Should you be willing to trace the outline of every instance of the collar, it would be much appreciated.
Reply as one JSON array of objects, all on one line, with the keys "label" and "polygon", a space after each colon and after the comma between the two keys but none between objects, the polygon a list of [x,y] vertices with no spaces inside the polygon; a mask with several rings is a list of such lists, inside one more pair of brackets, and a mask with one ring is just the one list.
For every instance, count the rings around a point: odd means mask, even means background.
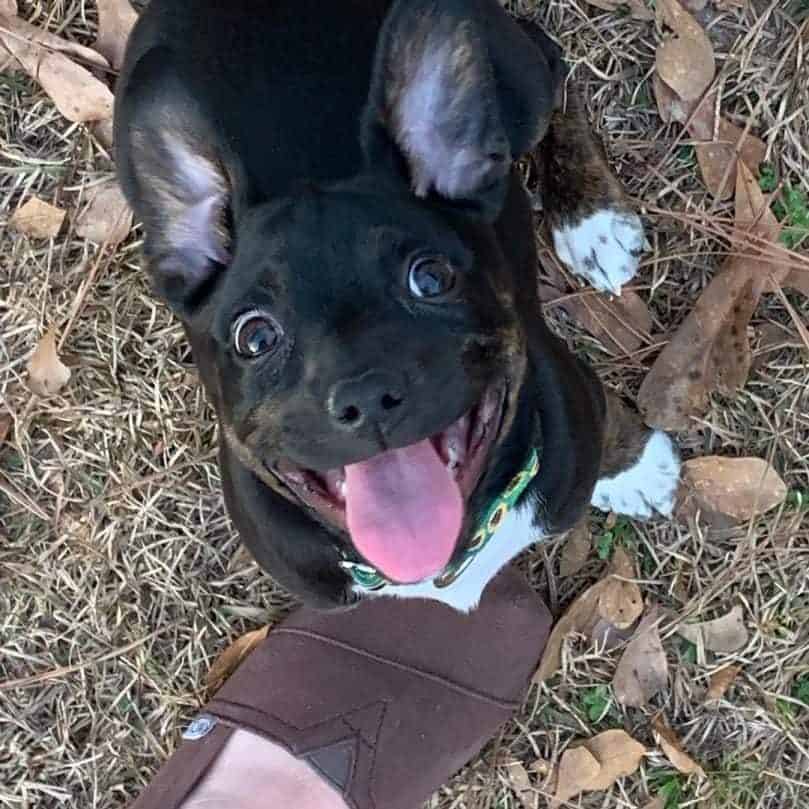
[{"label": "collar", "polygon": [[[527,461],[520,472],[515,476],[501,494],[491,503],[469,545],[461,557],[442,571],[434,580],[434,585],[440,588],[448,586],[458,579],[492,538],[505,517],[518,501],[528,485],[536,476],[539,470],[539,460],[536,450],[532,449]],[[356,584],[365,590],[378,591],[392,583],[373,566],[345,558],[339,564],[351,577]]]}]

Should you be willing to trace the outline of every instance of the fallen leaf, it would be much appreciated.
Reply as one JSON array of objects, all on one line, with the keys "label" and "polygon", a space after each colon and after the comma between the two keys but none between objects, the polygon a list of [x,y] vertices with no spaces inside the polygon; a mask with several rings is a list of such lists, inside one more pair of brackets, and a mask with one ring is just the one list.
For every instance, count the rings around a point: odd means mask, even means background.
[{"label": "fallen leaf", "polygon": [[112,149],[114,142],[114,125],[111,119],[95,122],[91,126],[91,131],[100,144],[108,151]]},{"label": "fallen leaf", "polygon": [[754,352],[752,369],[760,369],[765,367],[775,354],[786,348],[801,348],[802,344],[797,337],[786,327],[777,323],[765,323],[756,330],[758,345]]},{"label": "fallen leaf", "polygon": [[54,394],[61,390],[67,383],[71,376],[71,371],[61,361],[57,353],[55,329],[51,328],[41,339],[34,353],[28,362],[27,369],[29,376],[29,385],[32,391],[41,396],[46,396]]},{"label": "fallen leaf", "polygon": [[706,186],[711,194],[718,199],[727,199],[731,197],[737,184],[737,160],[739,155],[747,168],[757,171],[766,156],[766,144],[754,135],[749,134],[742,140],[744,131],[720,116],[715,139],[712,119],[708,130],[703,131],[701,114],[704,109],[713,120],[714,110],[712,106],[703,104],[688,126],[689,133],[694,137],[706,141],[695,146],[696,157]]},{"label": "fallen leaf", "polygon": [[614,11],[625,5],[629,7],[630,15],[633,19],[644,21],[649,21],[654,19],[654,13],[648,7],[643,0],[587,0],[587,2],[596,7],[606,11]]},{"label": "fallen leaf", "polygon": [[32,43],[47,51],[62,53],[74,57],[90,66],[104,70],[109,69],[109,64],[105,58],[93,49],[68,40],[15,16],[16,12],[9,13],[0,2],[0,52],[4,46],[11,51],[7,44],[7,39],[14,38],[25,43]]},{"label": "fallen leaf", "polygon": [[568,749],[563,754],[557,771],[557,784],[551,806],[557,806],[584,791],[603,791],[608,789],[620,778],[636,772],[647,749],[621,729],[614,729],[603,732]]},{"label": "fallen leaf", "polygon": [[642,809],[666,809],[666,799],[662,796],[659,795],[649,801]]},{"label": "fallen leaf", "polygon": [[16,0],[0,0],[0,15],[12,17],[16,16],[18,10]]},{"label": "fallen leaf", "polygon": [[559,574],[564,577],[572,576],[585,566],[592,550],[590,526],[588,521],[585,517],[566,534],[560,557]]},{"label": "fallen leaf", "polygon": [[553,799],[549,803],[551,807],[556,807],[585,790],[590,782],[594,781],[602,767],[593,755],[584,745],[579,747],[566,749],[561,757],[558,769],[557,784]]},{"label": "fallen leaf", "polygon": [[598,612],[601,617],[619,629],[625,629],[633,625],[643,612],[643,599],[639,586],[633,581],[626,581],[626,579],[634,579],[636,575],[634,563],[624,548],[619,546],[614,551],[604,588],[598,599]]},{"label": "fallen leaf", "polygon": [[206,689],[210,693],[219,689],[229,677],[233,674],[244,659],[267,637],[270,627],[268,625],[257,630],[249,632],[233,641],[216,659],[209,670],[205,678]]},{"label": "fallen leaf", "polygon": [[589,636],[599,619],[598,608],[598,601],[607,583],[607,579],[602,579],[580,594],[571,604],[555,625],[548,639],[538,668],[533,678],[533,682],[539,683],[543,682],[555,674],[561,663],[561,652],[564,641],[569,634],[576,632]]},{"label": "fallen leaf", "polygon": [[32,197],[14,213],[9,221],[9,225],[19,232],[34,238],[42,239],[55,238],[60,230],[66,215],[66,211],[37,198]]},{"label": "fallen leaf", "polygon": [[12,418],[8,415],[0,415],[0,446],[4,443],[9,434],[11,428],[12,422]]},{"label": "fallen leaf", "polygon": [[[50,97],[61,114],[71,122],[84,122],[104,119],[112,116],[113,96],[108,87],[85,68],[75,63],[62,52],[52,49],[50,38],[34,27],[20,29],[21,20],[2,16],[0,20],[0,43],[41,86]],[[95,58],[106,63],[100,55],[94,54]],[[69,46],[63,45],[60,50],[67,51]],[[30,28],[34,28],[35,34],[30,34]],[[73,53],[75,49],[71,45],[69,52]]]},{"label": "fallen leaf", "polygon": [[792,269],[782,282],[782,286],[792,289],[799,292],[805,296],[809,297],[809,269]]},{"label": "fallen leaf", "polygon": [[682,465],[681,486],[675,513],[679,520],[684,520],[696,515],[697,510],[704,512],[708,523],[722,525],[744,522],[781,504],[787,496],[787,487],[777,473],[765,460],[758,458],[727,458],[716,456],[707,456],[688,460]]},{"label": "fallen leaf", "polygon": [[604,621],[615,629],[630,626],[643,611],[643,600],[639,589],[635,583],[622,581],[615,577],[633,578],[635,574],[633,562],[622,548],[618,548],[604,577],[580,594],[556,623],[548,639],[538,668],[532,682],[541,683],[553,676],[561,664],[561,650],[566,637],[572,633],[580,633],[594,641],[598,627],[600,637],[604,631]]},{"label": "fallen leaf", "polygon": [[712,44],[702,28],[677,0],[658,0],[657,6],[666,25],[674,32],[674,36],[667,39],[658,46],[656,53],[656,69],[661,79],[681,98],[687,101],[699,99],[709,86],[715,76],[715,62]]},{"label": "fallen leaf", "polygon": [[646,753],[646,748],[621,729],[611,729],[603,732],[583,742],[583,746],[590,752],[599,764],[599,770],[589,781],[585,789],[589,791],[593,790],[602,791],[608,789],[621,777],[633,774],[639,768],[641,760]]},{"label": "fallen leaf", "polygon": [[742,607],[737,605],[727,614],[712,620],[696,623],[679,625],[676,630],[679,635],[698,646],[711,651],[723,653],[731,653],[743,648],[748,642],[748,632],[744,624]]},{"label": "fallen leaf", "polygon": [[728,689],[736,679],[742,670],[740,666],[732,665],[727,665],[711,674],[709,682],[709,687],[706,694],[706,700],[718,700],[722,698]]},{"label": "fallen leaf", "polygon": [[138,16],[128,0],[97,0],[99,19],[99,33],[94,47],[107,59],[114,69],[119,70],[122,64],[126,46],[129,36]]},{"label": "fallen leaf", "polygon": [[705,773],[701,766],[685,751],[677,735],[665,722],[661,717],[656,717],[652,723],[656,739],[663,752],[675,768],[680,772],[687,775],[696,773],[701,777],[705,777]]},{"label": "fallen leaf", "polygon": [[602,342],[605,348],[614,355],[630,354],[647,342],[652,328],[652,319],[647,305],[640,296],[630,290],[626,290],[618,297],[592,292],[568,294],[552,287],[542,287],[543,301],[552,306],[558,306],[574,321]]},{"label": "fallen leaf", "polygon": [[661,119],[667,124],[673,122],[685,123],[691,114],[696,102],[686,102],[678,96],[676,92],[663,82],[659,75],[655,72],[652,77],[653,90]]},{"label": "fallen leaf", "polygon": [[625,706],[640,708],[648,704],[652,697],[666,689],[668,685],[668,664],[658,630],[658,611],[653,607],[642,620],[634,636],[629,642],[617,666],[613,679],[613,688],[618,702]]},{"label": "fallen leaf", "polygon": [[601,649],[607,651],[611,651],[621,646],[631,639],[634,633],[635,627],[619,628],[610,622],[600,617],[597,621],[590,634],[593,642]]},{"label": "fallen leaf", "polygon": [[505,765],[506,777],[512,789],[522,805],[526,809],[538,809],[539,801],[539,794],[532,784],[528,773],[520,761],[512,761]]},{"label": "fallen leaf", "polygon": [[[747,335],[747,326],[770,277],[781,278],[781,268],[763,260],[758,249],[751,247],[741,254],[731,256],[702,293],[694,307],[658,357],[641,385],[637,404],[648,425],[670,431],[689,430],[692,417],[703,415],[708,409],[710,394],[717,391],[728,396],[744,385],[750,370],[752,355]],[[764,209],[768,207],[763,197],[758,198],[752,190],[754,178],[743,162],[737,174],[737,205],[740,210],[736,233],[752,231],[768,241],[776,241],[781,227]],[[748,215],[757,208],[755,226]]]},{"label": "fallen leaf", "polygon": [[112,181],[92,188],[87,195],[88,203],[76,219],[76,234],[95,243],[116,246],[126,238],[132,228],[133,214],[117,182]]},{"label": "fallen leaf", "polygon": [[[765,196],[756,177],[743,161],[738,166],[735,200],[734,236],[740,243],[740,247],[744,250],[744,238],[751,234],[767,242],[776,243],[784,226],[777,219],[772,210],[769,198]],[[775,262],[767,261],[762,262],[758,272],[754,276],[754,284],[753,291],[756,298],[773,285],[783,282],[790,273],[789,265],[778,260],[777,256]]]}]

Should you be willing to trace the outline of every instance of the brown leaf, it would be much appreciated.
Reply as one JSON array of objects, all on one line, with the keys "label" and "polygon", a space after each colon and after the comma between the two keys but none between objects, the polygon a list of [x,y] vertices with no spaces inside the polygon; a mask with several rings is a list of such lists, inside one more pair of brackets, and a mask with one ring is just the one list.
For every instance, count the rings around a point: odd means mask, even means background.
[{"label": "brown leaf", "polygon": [[[743,238],[746,234],[752,234],[770,243],[776,243],[780,236],[783,226],[776,218],[771,208],[770,201],[763,193],[755,176],[743,161],[738,166],[735,201],[734,236],[742,241],[742,249],[744,245]],[[754,293],[757,298],[774,282],[779,283],[783,282],[791,270],[785,262],[764,261],[754,277]]]},{"label": "brown leaf", "polygon": [[667,124],[673,122],[686,123],[695,105],[694,102],[687,102],[681,99],[655,72],[652,77],[653,90],[661,119]]},{"label": "brown leaf", "polygon": [[624,548],[619,546],[614,551],[604,588],[598,599],[598,612],[601,617],[619,629],[625,629],[633,625],[643,612],[643,599],[639,586],[633,581],[627,581],[623,579],[634,579],[636,575],[634,563]]},{"label": "brown leaf", "polygon": [[705,777],[705,773],[701,766],[684,750],[678,736],[665,722],[661,717],[656,717],[652,722],[656,740],[664,753],[675,768],[680,772],[687,775],[696,773],[701,777]]},{"label": "brown leaf", "polygon": [[589,781],[585,789],[602,791],[608,789],[621,777],[633,774],[639,768],[641,760],[647,751],[645,747],[630,736],[623,729],[615,729],[605,731],[583,742],[583,746],[592,754],[600,766],[599,770]]},{"label": "brown leaf", "polygon": [[556,789],[553,799],[548,803],[552,807],[556,807],[588,788],[586,786],[597,778],[601,766],[593,754],[584,745],[574,748],[569,748],[563,753],[559,763]]},{"label": "brown leaf", "polygon": [[692,101],[701,97],[712,81],[715,73],[715,62],[712,45],[702,28],[677,0],[658,0],[657,6],[665,23],[674,32],[674,36],[664,41],[658,46],[656,54],[656,69],[661,79],[681,98],[687,101]]},{"label": "brown leaf", "polygon": [[137,19],[137,14],[128,0],[97,0],[99,19],[99,33],[94,47],[107,59],[114,69],[119,70],[122,64],[126,46],[130,33]]},{"label": "brown leaf", "polygon": [[569,317],[602,342],[605,348],[613,354],[623,355],[632,353],[647,341],[652,327],[652,319],[647,306],[641,297],[630,290],[625,290],[620,296],[616,297],[600,293],[568,294],[560,292],[548,301],[552,305],[563,309]]},{"label": "brown leaf", "polygon": [[219,689],[224,683],[236,670],[241,663],[268,635],[270,626],[268,625],[257,630],[249,632],[233,641],[216,659],[209,670],[205,678],[206,689],[210,693]]},{"label": "brown leaf", "polygon": [[744,624],[742,607],[737,605],[727,614],[715,619],[703,622],[690,624],[682,624],[676,628],[677,633],[699,647],[715,652],[728,653],[737,651],[745,646],[748,641],[748,632]]},{"label": "brown leaf", "polygon": [[16,0],[0,0],[0,14],[5,16],[12,17],[16,16],[18,10]]},{"label": "brown leaf", "polygon": [[706,695],[706,700],[718,700],[722,698],[728,689],[736,679],[742,670],[740,666],[732,665],[728,665],[716,671],[710,676],[709,685]]},{"label": "brown leaf", "polygon": [[126,238],[132,228],[133,214],[118,184],[114,180],[94,187],[88,192],[88,203],[78,216],[76,222],[76,234],[95,243],[116,246]]},{"label": "brown leaf", "polygon": [[533,678],[533,682],[540,683],[550,678],[558,669],[561,663],[561,651],[564,641],[569,634],[576,632],[589,636],[599,619],[598,608],[599,599],[607,584],[607,579],[602,579],[587,589],[576,598],[555,625],[548,639],[538,668]]},{"label": "brown leaf", "polygon": [[0,446],[4,443],[9,434],[11,428],[12,422],[11,416],[4,414],[0,416]]},{"label": "brown leaf", "polygon": [[109,66],[107,60],[93,49],[68,40],[36,26],[23,19],[15,17],[13,13],[9,13],[0,2],[0,52],[8,39],[13,37],[26,43],[33,43],[47,51],[62,53],[74,57],[81,62],[101,70],[107,70]]},{"label": "brown leaf", "polygon": [[65,211],[33,196],[14,213],[9,221],[9,225],[18,231],[33,238],[43,239],[54,238],[58,235],[66,215]]},{"label": "brown leaf", "polygon": [[753,292],[753,280],[738,258],[730,258],[721,272],[714,277],[678,330],[661,352],[641,385],[638,396],[638,407],[648,425],[668,431],[685,431],[692,427],[692,417],[702,415],[708,410],[710,393],[719,390],[729,393],[746,380],[751,358],[746,328],[757,302]]},{"label": "brown leaf", "polygon": [[528,773],[520,761],[512,761],[505,765],[505,770],[507,779],[512,789],[522,805],[526,809],[538,809],[539,801],[539,794],[532,784]]},{"label": "brown leaf", "polygon": [[[695,146],[696,155],[705,184],[712,195],[719,199],[727,199],[731,197],[737,184],[737,147],[745,167],[757,171],[759,166],[764,160],[766,153],[766,144],[754,135],[748,134],[742,142],[743,130],[721,117],[719,118],[716,139],[713,135],[714,129],[712,121],[707,133],[702,130],[700,114],[705,110],[713,120],[714,110],[712,106],[703,104],[697,114],[692,120],[688,128],[691,135],[706,141]],[[756,181],[756,188],[760,189]]]},{"label": "brown leaf", "polygon": [[620,729],[613,729],[601,733],[573,747],[569,748],[563,753],[558,769],[556,791],[550,805],[557,806],[584,791],[601,791],[609,789],[618,779],[636,772],[646,751],[645,747]]},{"label": "brown leaf", "polygon": [[559,569],[560,576],[567,577],[572,576],[584,567],[592,550],[590,526],[587,518],[583,519],[567,533],[561,553]]},{"label": "brown leaf", "polygon": [[587,0],[587,2],[596,7],[606,11],[614,11],[625,5],[629,7],[631,17],[636,20],[647,21],[654,19],[654,14],[648,7],[643,0]]},{"label": "brown leaf", "polygon": [[642,809],[665,809],[666,805],[666,799],[662,796],[657,796],[650,800]]},{"label": "brown leaf", "polygon": [[686,520],[699,510],[705,513],[707,522],[712,524],[718,520],[719,524],[744,522],[781,504],[787,496],[787,487],[779,476],[765,460],[758,458],[727,458],[716,456],[707,456],[688,460],[683,464],[681,476],[682,483],[675,512],[679,519]]},{"label": "brown leaf", "polygon": [[[721,272],[714,277],[674,336],[660,354],[641,385],[638,398],[638,406],[648,425],[673,431],[690,429],[692,416],[702,416],[708,408],[710,394],[716,391],[729,395],[745,384],[749,373],[752,357],[746,328],[770,277],[782,278],[779,266],[764,261],[756,248],[749,248],[745,254],[729,256]],[[737,174],[738,233],[752,231],[769,241],[777,240],[781,226],[772,218],[763,195],[753,189],[756,180],[743,162]]]},{"label": "brown leaf", "polygon": [[642,620],[634,636],[628,644],[616,668],[613,680],[613,688],[618,702],[623,705],[637,708],[644,707],[654,696],[668,687],[668,664],[658,630],[658,611],[654,607]]},{"label": "brown leaf", "polygon": [[[36,35],[25,34],[30,29],[24,28],[21,35],[20,23],[25,22],[14,18],[0,17],[0,43],[41,86],[50,97],[61,114],[70,121],[83,122],[99,120],[111,117],[113,106],[113,96],[108,87],[85,68],[75,63],[63,53],[50,49],[51,39],[35,28]],[[100,55],[94,54],[95,58],[104,61]],[[63,46],[60,50],[67,51],[69,46]],[[71,45],[69,51],[74,52],[75,48]],[[48,45],[42,43],[47,39]]]},{"label": "brown leaf", "polygon": [[606,621],[610,626],[620,628],[630,626],[643,611],[643,603],[640,591],[635,582],[625,582],[615,577],[633,578],[635,574],[633,562],[622,548],[618,548],[604,577],[580,594],[571,604],[555,625],[548,639],[538,668],[532,682],[540,683],[550,678],[558,669],[561,663],[561,650],[566,637],[572,633],[580,633],[594,640],[596,630],[599,626],[599,637],[604,633],[604,627],[598,622]]},{"label": "brown leaf", "polygon": [[28,362],[27,369],[29,376],[29,385],[32,391],[41,396],[46,396],[54,394],[61,390],[67,383],[71,376],[71,372],[61,361],[57,353],[55,329],[51,328],[41,339],[36,350]]},{"label": "brown leaf", "polygon": [[805,269],[792,269],[782,282],[782,286],[792,289],[799,292],[805,296],[809,297],[809,270]]},{"label": "brown leaf", "polygon": [[[765,323],[756,330],[758,345],[754,353],[752,365],[753,369],[760,369],[766,366],[775,354],[786,348],[800,348],[802,344],[797,337],[786,327],[777,323]],[[809,280],[809,273],[806,278]]]}]

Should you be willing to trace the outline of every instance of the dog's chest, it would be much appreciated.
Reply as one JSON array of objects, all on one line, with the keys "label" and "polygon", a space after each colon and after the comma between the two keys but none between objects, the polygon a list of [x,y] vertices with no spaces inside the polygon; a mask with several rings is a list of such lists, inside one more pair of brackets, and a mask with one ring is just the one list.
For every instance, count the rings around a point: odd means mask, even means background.
[{"label": "dog's chest", "polygon": [[544,537],[546,532],[537,523],[536,506],[528,498],[508,513],[489,541],[459,577],[445,586],[437,586],[434,580],[410,585],[399,585],[389,584],[380,590],[368,591],[355,584],[354,592],[365,597],[423,598],[442,602],[461,612],[469,612],[476,608],[487,585],[507,563],[521,552]]}]

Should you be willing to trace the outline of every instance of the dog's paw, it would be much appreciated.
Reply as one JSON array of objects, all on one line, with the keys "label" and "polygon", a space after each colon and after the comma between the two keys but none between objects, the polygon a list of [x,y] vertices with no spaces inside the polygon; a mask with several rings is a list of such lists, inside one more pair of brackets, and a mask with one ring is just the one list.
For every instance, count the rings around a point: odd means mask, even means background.
[{"label": "dog's paw", "polygon": [[656,513],[663,516],[670,516],[674,507],[680,475],[680,459],[678,450],[673,440],[661,431],[655,430],[650,435],[641,454],[635,464],[612,477],[600,479],[597,483],[590,503],[599,510],[609,511],[639,519],[650,519]]},{"label": "dog's paw", "polygon": [[620,295],[622,286],[631,280],[637,271],[646,240],[641,219],[637,214],[628,211],[605,208],[579,220],[575,224],[562,222],[552,229],[554,247],[559,259],[575,273],[584,278],[598,290]]}]

